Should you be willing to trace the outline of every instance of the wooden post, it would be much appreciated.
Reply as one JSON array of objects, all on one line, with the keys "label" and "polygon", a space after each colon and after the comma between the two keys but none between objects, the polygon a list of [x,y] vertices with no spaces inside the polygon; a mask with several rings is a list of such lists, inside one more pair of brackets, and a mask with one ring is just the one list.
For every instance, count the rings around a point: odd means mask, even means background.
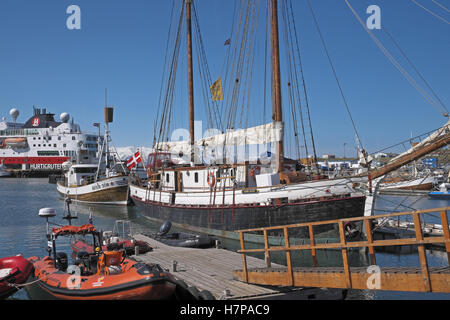
[{"label": "wooden post", "polygon": [[[418,246],[418,250],[419,258],[421,266],[423,279],[424,283],[424,287],[426,292],[430,292],[431,290],[431,286],[427,261],[425,249],[425,245],[423,244],[419,244]],[[414,211],[413,216],[414,224],[416,236],[416,241],[421,241],[423,240],[423,236],[422,229],[420,222],[420,218],[419,213],[415,212]]]},{"label": "wooden post", "polygon": [[[248,282],[248,274],[247,269],[246,254],[242,252],[243,271],[244,275],[244,282]],[[240,240],[241,250],[245,250],[244,241],[244,233],[242,232],[240,232]]]},{"label": "wooden post", "polygon": [[[448,223],[447,212],[445,211],[441,211],[440,214],[441,219],[441,223],[443,230],[444,237],[446,240],[450,240],[449,224]],[[450,243],[446,241],[445,246],[447,255],[448,263],[449,265],[450,263]]]},{"label": "wooden post", "polygon": [[375,253],[373,245],[373,240],[371,226],[371,220],[367,219],[364,222],[365,224],[367,240],[369,244],[368,246],[370,257],[371,265],[376,265],[376,260]]},{"label": "wooden post", "polygon": [[[310,242],[310,246],[315,246],[315,240],[313,232],[313,226],[311,225],[308,226],[309,230]],[[311,248],[312,259],[313,261],[313,266],[316,267],[318,266],[317,261],[316,253],[316,249],[315,248]]]},{"label": "wooden post", "polygon": [[271,266],[271,260],[269,248],[268,237],[267,231],[268,230],[264,229],[264,233],[265,249],[265,259],[267,268],[270,268]]},{"label": "wooden post", "polygon": [[293,286],[294,286],[294,281],[292,264],[291,253],[289,249],[290,246],[289,241],[288,228],[286,227],[284,227],[284,236],[285,240],[286,256],[288,272],[288,276],[290,277],[290,285]]},{"label": "wooden post", "polygon": [[[351,288],[351,281],[350,270],[348,262],[348,255],[347,248],[343,247],[341,250],[342,254],[343,263],[345,279],[347,288]],[[346,244],[345,234],[343,225],[344,221],[340,221],[338,222],[340,237],[342,247],[343,246],[347,245]]]}]

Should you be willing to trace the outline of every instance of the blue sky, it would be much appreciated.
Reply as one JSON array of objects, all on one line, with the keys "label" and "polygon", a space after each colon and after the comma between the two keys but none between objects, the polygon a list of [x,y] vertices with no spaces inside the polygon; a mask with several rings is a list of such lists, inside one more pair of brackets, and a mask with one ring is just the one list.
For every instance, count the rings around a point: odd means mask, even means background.
[{"label": "blue sky", "polygon": [[[31,114],[33,105],[43,107],[57,114],[67,111],[84,130],[95,132],[92,122],[103,121],[104,89],[108,87],[108,104],[115,105],[115,118],[112,127],[112,136],[116,146],[151,146],[154,120],[158,103],[172,0],[131,0],[127,1],[85,0],[0,0],[0,116],[8,116],[9,108],[16,107],[21,111],[18,121],[25,121]],[[371,152],[436,128],[445,123],[446,119],[417,92],[393,66],[376,46],[354,17],[343,0],[312,0],[313,6],[364,147]],[[446,105],[450,105],[450,26],[417,6],[409,0],[351,0],[350,2],[363,20],[367,20],[366,7],[372,3],[381,7],[381,26],[387,28]],[[347,155],[354,153],[355,135],[305,1],[293,0],[310,103],[312,121],[318,154],[331,153],[342,155],[345,142]],[[213,78],[219,78],[226,51],[224,42],[230,35],[234,1],[197,0],[196,4],[210,70]],[[186,64],[182,54],[175,103],[178,111],[175,121],[178,126],[187,127]],[[373,30],[376,36],[417,82],[422,83],[381,30]],[[66,26],[67,6],[75,4],[81,8],[81,30],[68,30]],[[250,113],[253,125],[261,124],[262,90],[256,89]],[[448,20],[450,14],[429,0],[419,0],[421,4]],[[255,64],[260,73],[263,67],[264,38],[258,44]],[[204,120],[203,98],[196,95],[196,120]],[[449,6],[448,1],[441,0],[441,4]]]}]

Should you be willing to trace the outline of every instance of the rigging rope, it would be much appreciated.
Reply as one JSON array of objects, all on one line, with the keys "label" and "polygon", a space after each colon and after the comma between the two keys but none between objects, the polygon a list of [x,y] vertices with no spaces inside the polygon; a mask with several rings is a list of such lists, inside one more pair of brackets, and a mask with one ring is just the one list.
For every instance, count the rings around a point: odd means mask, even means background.
[{"label": "rigging rope", "polygon": [[309,7],[311,13],[317,30],[329,62],[334,76],[336,81],[344,103],[348,114],[350,118],[351,122],[359,143],[360,144],[360,148],[363,149],[361,140],[357,130],[346,99],[341,86],[335,69],[330,56],[327,49],[326,44],[323,37],[317,20],[315,14],[311,5],[310,0],[306,0]]},{"label": "rigging rope", "polygon": [[432,0],[434,3],[440,7],[448,12],[450,12],[450,10],[443,5],[437,1],[436,0]]},{"label": "rigging rope", "polygon": [[351,5],[348,0],[345,1],[347,5],[352,12],[355,17],[359,22],[372,39],[382,52],[389,60],[400,72],[415,89],[432,105],[437,108],[439,112],[440,112],[446,117],[448,116],[447,112],[442,112],[442,107],[424,90],[422,88],[395,59],[382,44],[367,27],[353,7]]},{"label": "rigging rope", "polygon": [[[416,1],[414,0],[410,0],[419,7],[423,9],[435,17],[444,22],[448,24],[450,24],[450,22],[444,18],[436,14],[422,5]],[[447,11],[449,10],[444,7]],[[441,7],[443,7],[442,5]]]}]

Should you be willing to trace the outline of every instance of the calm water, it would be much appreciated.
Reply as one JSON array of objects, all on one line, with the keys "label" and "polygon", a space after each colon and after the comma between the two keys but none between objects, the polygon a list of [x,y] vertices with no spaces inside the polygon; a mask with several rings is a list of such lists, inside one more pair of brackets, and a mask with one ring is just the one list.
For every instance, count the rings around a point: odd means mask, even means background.
[{"label": "calm water", "polygon": [[[65,220],[61,219],[64,209],[64,203],[57,193],[55,184],[48,184],[48,179],[19,179],[5,178],[0,180],[0,244],[0,257],[5,257],[22,253],[25,257],[46,255],[45,219],[38,217],[39,208],[51,207],[57,210],[57,216],[52,221],[56,223],[65,224]],[[104,230],[112,230],[115,220],[124,219],[132,221],[133,232],[141,232],[152,233],[157,231],[159,227],[142,216],[136,207],[93,206],[79,205],[72,204],[71,211],[78,214],[78,219],[73,222],[77,225],[88,223],[89,213],[92,212],[96,228]],[[428,208],[449,206],[449,202],[445,200],[430,200],[425,197],[407,197],[381,196],[377,201],[375,207],[380,210],[389,210],[406,211],[412,208]],[[450,299],[450,294],[437,294],[405,293],[382,291],[361,291],[351,291],[348,299]],[[377,253],[377,263],[381,266],[420,265],[416,254],[403,255],[382,253]],[[442,252],[427,250],[429,266],[447,266],[447,258]],[[239,245],[238,241],[223,240],[225,247],[232,250],[238,249]],[[28,299],[25,291],[21,290],[12,297],[18,299]],[[70,247],[68,243],[58,243],[58,247],[70,254]],[[427,216],[427,221],[436,223],[436,216]],[[398,207],[398,203],[402,203],[403,207]],[[362,260],[366,259],[365,255]]]}]

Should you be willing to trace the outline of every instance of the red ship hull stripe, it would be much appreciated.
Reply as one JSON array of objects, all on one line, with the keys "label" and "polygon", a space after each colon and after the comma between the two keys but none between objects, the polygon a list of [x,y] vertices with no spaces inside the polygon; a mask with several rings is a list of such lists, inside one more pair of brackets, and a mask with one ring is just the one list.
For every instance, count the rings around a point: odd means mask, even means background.
[{"label": "red ship hull stripe", "polygon": [[4,160],[4,164],[6,165],[11,164],[61,164],[70,159],[70,157],[44,157],[40,156],[42,157],[0,157],[0,161]]}]

